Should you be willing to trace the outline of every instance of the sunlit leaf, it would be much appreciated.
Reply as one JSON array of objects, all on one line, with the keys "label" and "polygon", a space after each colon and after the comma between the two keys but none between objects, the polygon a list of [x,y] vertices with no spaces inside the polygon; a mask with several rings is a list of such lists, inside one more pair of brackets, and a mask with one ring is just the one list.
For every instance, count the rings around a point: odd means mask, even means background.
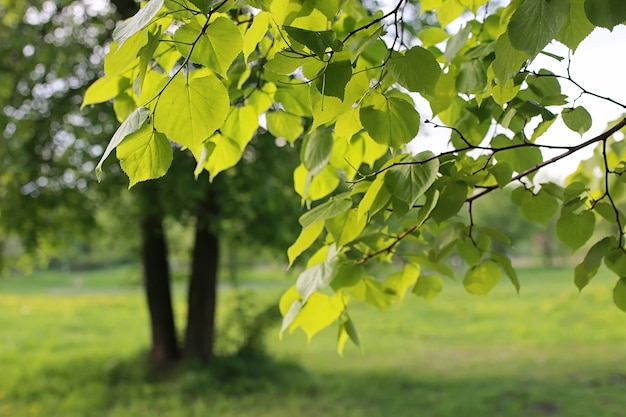
[{"label": "sunlit leaf", "polygon": [[129,178],[130,182],[129,187],[131,187],[138,182],[161,177],[166,174],[171,164],[173,158],[171,145],[164,134],[154,131],[152,125],[145,123],[142,128],[126,136],[122,142],[117,146],[116,152],[122,168]]},{"label": "sunlit leaf", "polygon": [[413,289],[413,293],[417,296],[423,298],[427,300],[431,300],[441,293],[443,286],[443,282],[442,278],[436,275],[420,275]]},{"label": "sunlit leaf", "polygon": [[154,125],[157,130],[166,134],[168,138],[186,147],[195,148],[205,140],[223,124],[229,111],[229,99],[227,90],[217,77],[211,76],[195,78],[188,81],[181,75],[177,75],[171,82],[154,105]]},{"label": "sunlit leaf", "polygon": [[126,40],[149,24],[163,6],[165,0],[151,0],[133,16],[127,20],[119,23],[113,32],[113,38],[121,47]]},{"label": "sunlit leaf", "polygon": [[463,281],[463,285],[468,292],[472,294],[485,296],[496,286],[500,279],[501,275],[501,269],[496,262],[488,260],[474,267],[467,271]]},{"label": "sunlit leaf", "polygon": [[148,117],[150,113],[146,108],[139,107],[121,124],[114,134],[100,160],[96,167],[96,174],[99,181],[101,180],[102,165],[111,152],[120,144],[125,137],[141,128]]}]

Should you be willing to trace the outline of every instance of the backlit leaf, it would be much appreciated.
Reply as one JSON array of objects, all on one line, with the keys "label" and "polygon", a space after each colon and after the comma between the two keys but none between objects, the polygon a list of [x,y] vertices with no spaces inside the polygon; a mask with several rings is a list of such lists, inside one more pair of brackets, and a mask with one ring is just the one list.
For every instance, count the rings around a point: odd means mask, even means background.
[{"label": "backlit leaf", "polygon": [[341,214],[326,221],[326,228],[332,236],[337,246],[342,247],[351,242],[358,237],[366,226],[366,218],[358,215],[357,210],[355,209],[351,209]]},{"label": "backlit leaf", "polygon": [[121,47],[126,40],[149,24],[163,6],[165,0],[151,0],[133,16],[127,20],[119,23],[114,30],[112,35],[114,40]]},{"label": "backlit leaf", "polygon": [[304,130],[301,117],[280,110],[280,111],[266,113],[267,128],[272,135],[278,138],[283,138],[288,142],[293,144],[300,136]]},{"label": "backlit leaf", "polygon": [[166,134],[168,138],[188,148],[195,148],[205,140],[221,126],[229,112],[229,99],[227,90],[217,77],[211,76],[196,78],[187,81],[181,73],[173,78],[169,86],[165,89],[156,103],[154,111],[154,125],[157,130]]},{"label": "backlit leaf", "polygon": [[442,292],[443,286],[443,281],[441,277],[436,275],[420,275],[412,291],[417,296],[429,300],[434,298]]},{"label": "backlit leaf", "polygon": [[571,6],[570,11],[564,24],[555,39],[569,47],[574,53],[578,46],[595,28],[595,27],[587,18],[584,7],[585,0],[571,0]]},{"label": "backlit leaf", "polygon": [[190,57],[191,61],[205,66],[211,69],[220,75],[225,76],[231,64],[237,55],[242,52],[243,44],[243,40],[242,35],[233,21],[224,17],[218,17],[209,24],[204,34],[200,36],[202,29],[200,22],[194,20],[178,29],[174,34],[174,39],[176,46],[183,56],[188,56],[193,43],[196,42]]},{"label": "backlit leaf", "polygon": [[96,167],[96,174],[99,182],[101,180],[102,164],[113,150],[120,144],[125,137],[141,128],[151,112],[143,107],[139,107],[132,113],[128,117],[115,132]]},{"label": "backlit leaf", "polygon": [[287,251],[289,263],[289,268],[298,256],[299,256],[314,243],[321,233],[324,227],[324,221],[319,221],[305,227],[303,226],[301,233],[293,244],[289,247]]},{"label": "backlit leaf", "polygon": [[463,285],[468,292],[472,294],[486,296],[498,283],[501,276],[501,269],[493,260],[488,260],[474,267],[467,271],[463,281]]},{"label": "backlit leaf", "polygon": [[405,265],[402,271],[390,275],[383,281],[382,285],[386,293],[396,296],[398,299],[402,300],[406,294],[407,290],[415,284],[420,274],[420,270],[419,265],[409,263]]},{"label": "backlit leaf", "polygon": [[129,188],[138,182],[161,177],[167,172],[171,164],[173,158],[171,145],[164,134],[154,131],[152,125],[145,123],[142,128],[128,135],[117,147],[116,152],[122,168],[128,176],[130,181]]}]

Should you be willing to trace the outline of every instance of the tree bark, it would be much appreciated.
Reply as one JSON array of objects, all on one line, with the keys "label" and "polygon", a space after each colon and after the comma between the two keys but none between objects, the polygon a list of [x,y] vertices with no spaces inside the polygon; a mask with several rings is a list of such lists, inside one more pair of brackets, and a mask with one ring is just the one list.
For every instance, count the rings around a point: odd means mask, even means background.
[{"label": "tree bark", "polygon": [[158,185],[154,183],[145,183],[141,195],[144,205],[141,215],[142,250],[141,254],[146,295],[150,318],[152,343],[150,355],[153,362],[161,367],[179,359],[180,355],[174,320],[170,283],[170,276],[167,247],[163,221],[164,214],[159,204]]},{"label": "tree bark", "polygon": [[217,296],[217,277],[219,258],[219,239],[213,226],[216,221],[219,209],[213,190],[213,186],[209,186],[199,207],[196,219],[195,236],[188,293],[188,310],[187,323],[183,353],[186,359],[208,362],[213,357],[215,336],[215,316]]}]

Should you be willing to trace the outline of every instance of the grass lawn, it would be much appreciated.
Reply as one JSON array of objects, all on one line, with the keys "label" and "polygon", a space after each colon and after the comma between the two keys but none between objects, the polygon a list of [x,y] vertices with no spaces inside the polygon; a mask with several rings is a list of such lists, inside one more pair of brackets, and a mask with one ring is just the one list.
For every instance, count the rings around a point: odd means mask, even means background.
[{"label": "grass lawn", "polygon": [[[614,277],[603,271],[580,295],[572,283],[573,269],[526,269],[519,271],[523,290],[518,297],[510,284],[503,282],[486,298],[465,294],[459,282],[447,281],[443,294],[429,302],[407,295],[403,305],[383,313],[355,303],[350,308],[363,342],[363,351],[348,345],[343,358],[335,353],[336,328],[326,329],[309,343],[299,331],[278,341],[276,327],[269,332],[266,343],[273,360],[244,361],[222,359],[215,362],[212,371],[191,368],[169,375],[153,375],[144,359],[149,337],[145,304],[136,269],[126,267],[106,271],[66,274],[48,272],[26,277],[0,278],[0,416],[107,416],[329,416],[423,416],[427,417],[538,416],[626,416],[626,316],[611,303]],[[253,291],[260,306],[273,300],[292,282],[263,270],[264,279],[243,285]],[[229,324],[234,290],[224,287],[221,292],[220,322]],[[184,311],[184,288],[176,286],[176,312],[181,324]]]}]

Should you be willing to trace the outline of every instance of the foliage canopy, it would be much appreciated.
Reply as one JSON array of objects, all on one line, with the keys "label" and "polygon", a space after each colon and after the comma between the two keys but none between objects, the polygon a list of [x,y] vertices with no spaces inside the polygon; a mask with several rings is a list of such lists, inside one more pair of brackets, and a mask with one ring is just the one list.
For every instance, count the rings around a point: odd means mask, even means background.
[{"label": "foliage canopy", "polygon": [[[587,90],[568,74],[529,70],[529,65],[551,41],[559,41],[573,51],[597,27],[612,29],[626,20],[626,3],[620,0],[514,0],[503,5],[485,0],[397,0],[386,13],[375,3],[347,0],[302,1],[298,0],[150,0],[133,18],[118,24],[105,60],[104,74],[85,94],[83,106],[112,100],[120,125],[98,167],[114,149],[132,184],[166,174],[174,149],[189,149],[196,161],[195,175],[208,169],[211,179],[239,162],[250,140],[261,130],[288,144],[300,143],[300,164],[293,173],[294,187],[310,210],[300,218],[301,234],[288,250],[289,264],[305,253],[308,266],[279,302],[284,318],[282,331],[302,328],[309,337],[332,323],[339,322],[338,348],[340,353],[348,338],[358,345],[358,335],[348,313],[348,300],[358,299],[384,310],[410,292],[429,300],[442,291],[444,277],[454,278],[460,272],[448,266],[451,255],[463,260],[462,283],[471,294],[487,295],[505,274],[518,290],[519,280],[506,253],[497,249],[509,243],[505,233],[474,221],[473,204],[482,197],[512,184],[512,199],[525,218],[543,225],[555,218],[558,238],[573,251],[583,248],[588,251],[575,270],[575,284],[582,290],[590,281],[603,263],[620,277],[614,290],[615,304],[626,311],[626,250],[624,246],[625,217],[620,204],[624,196],[625,149],[622,132],[626,119],[618,120],[600,135],[577,142],[591,127],[592,113],[562,93],[561,83],[572,83],[583,94],[592,95],[624,109],[626,105]],[[536,181],[536,172],[591,145],[597,153],[569,176],[565,185]],[[412,153],[411,141],[420,139],[420,128],[425,122],[450,131],[448,151]],[[573,133],[567,143],[553,141],[549,129],[559,117]],[[393,261],[399,271],[378,280],[369,272],[372,263]],[[610,223],[609,233],[593,233],[600,222]],[[560,151],[556,157],[545,159],[541,150]],[[429,110],[416,107],[417,97],[428,102]]]}]

